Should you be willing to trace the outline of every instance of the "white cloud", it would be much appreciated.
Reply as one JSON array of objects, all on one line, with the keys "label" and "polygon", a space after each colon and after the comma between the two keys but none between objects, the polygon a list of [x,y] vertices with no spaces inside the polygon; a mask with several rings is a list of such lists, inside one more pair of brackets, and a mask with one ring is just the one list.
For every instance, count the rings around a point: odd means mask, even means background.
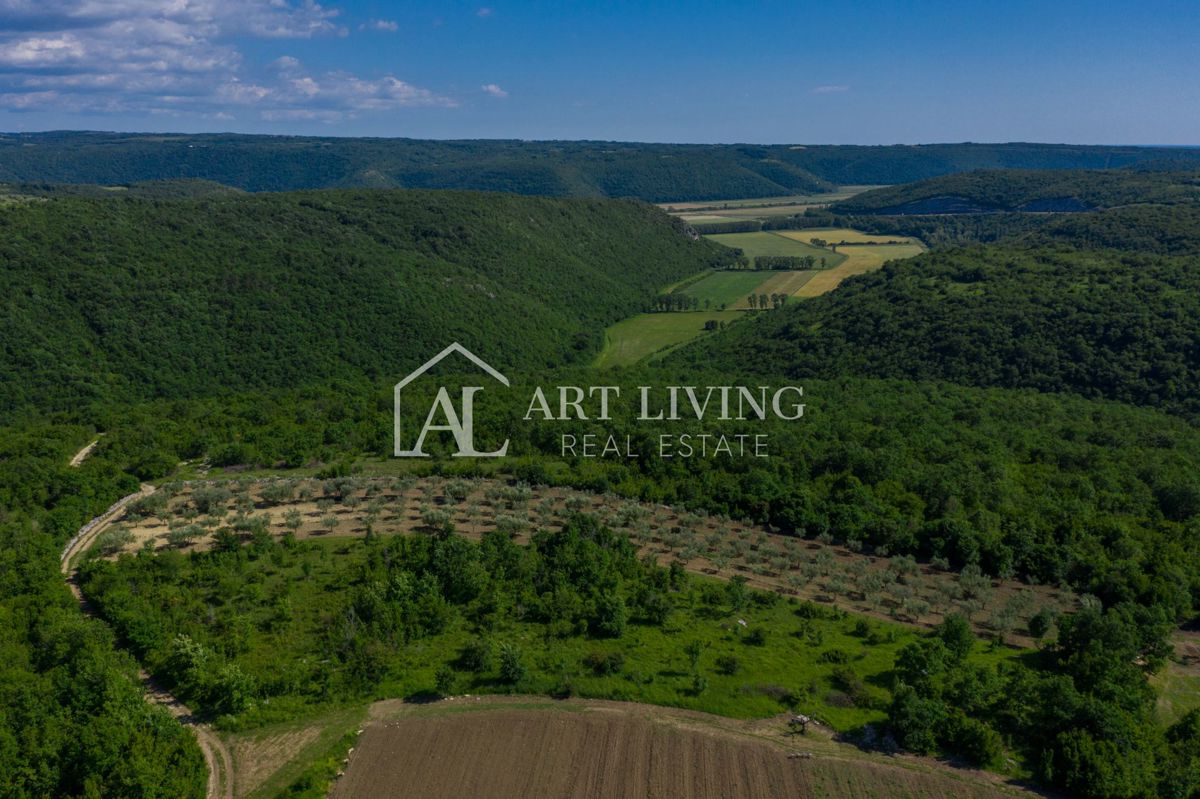
[{"label": "white cloud", "polygon": [[[47,110],[85,114],[128,113],[186,113],[224,118],[242,108],[266,119],[311,119],[333,121],[363,112],[426,106],[454,106],[454,101],[390,75],[369,79],[346,73],[309,74],[298,59],[287,54],[256,70],[247,66],[238,45],[242,39],[304,39],[325,35],[344,36],[347,30],[335,23],[340,12],[311,0],[0,0],[0,110]],[[373,30],[397,31],[397,22],[371,19]]]},{"label": "white cloud", "polygon": [[384,32],[397,32],[399,29],[399,24],[393,20],[373,19],[359,26],[361,30],[374,30]]},{"label": "white cloud", "polygon": [[495,12],[493,8],[489,7],[481,7],[476,11],[476,15],[481,18],[486,18],[494,16]]},{"label": "white cloud", "polygon": [[481,90],[492,97],[501,98],[508,98],[508,92],[503,89],[498,85],[494,83],[481,85]]},{"label": "white cloud", "polygon": [[840,93],[849,91],[851,87],[847,85],[823,85],[812,88],[810,93],[817,94],[823,94]]}]

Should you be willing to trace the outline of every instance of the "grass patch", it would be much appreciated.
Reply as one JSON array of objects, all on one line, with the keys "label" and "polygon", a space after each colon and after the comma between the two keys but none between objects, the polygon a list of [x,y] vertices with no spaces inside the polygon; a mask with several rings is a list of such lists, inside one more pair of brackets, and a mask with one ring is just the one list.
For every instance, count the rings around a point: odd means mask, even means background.
[{"label": "grass patch", "polygon": [[607,329],[605,346],[593,364],[597,367],[604,368],[631,365],[655,355],[660,357],[673,348],[703,335],[705,323],[709,321],[732,323],[742,318],[743,314],[737,311],[709,311],[640,314],[617,323]]},{"label": "grass patch", "polygon": [[841,264],[845,257],[828,249],[815,247],[808,243],[806,238],[802,240],[782,234],[795,232],[761,231],[759,232],[719,234],[710,235],[705,237],[728,247],[741,249],[750,260],[760,256],[793,256],[797,257],[814,256],[819,266],[821,258],[825,259],[827,269]]},{"label": "grass patch", "polygon": [[1175,663],[1169,663],[1163,670],[1151,677],[1151,683],[1157,692],[1156,711],[1161,723],[1169,725],[1177,721],[1190,711],[1200,707],[1200,675],[1194,667],[1190,669]]}]

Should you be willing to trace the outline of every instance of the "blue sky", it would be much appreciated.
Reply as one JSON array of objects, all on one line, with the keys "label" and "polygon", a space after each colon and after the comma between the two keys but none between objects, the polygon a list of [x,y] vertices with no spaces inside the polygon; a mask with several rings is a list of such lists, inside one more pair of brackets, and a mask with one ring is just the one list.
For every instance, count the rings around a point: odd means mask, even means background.
[{"label": "blue sky", "polygon": [[366,0],[0,0],[0,130],[88,129],[154,131],[213,131],[452,138],[606,139],[652,141],[874,144],[961,141],[1200,144],[1200,2],[959,2],[565,3],[390,3]]}]

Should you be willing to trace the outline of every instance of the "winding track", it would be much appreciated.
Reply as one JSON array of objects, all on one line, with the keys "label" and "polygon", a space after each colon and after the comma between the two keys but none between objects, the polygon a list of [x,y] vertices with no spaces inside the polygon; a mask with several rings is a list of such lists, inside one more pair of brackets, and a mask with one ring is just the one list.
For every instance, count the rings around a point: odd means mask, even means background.
[{"label": "winding track", "polygon": [[[206,799],[234,799],[232,758],[229,750],[209,726],[199,721],[189,708],[157,682],[144,670],[139,669],[139,676],[144,688],[146,700],[164,708],[182,724],[193,731],[205,759],[208,774]],[[72,565],[73,560],[90,546],[95,539],[130,502],[155,492],[154,486],[143,482],[139,492],[123,497],[99,516],[87,523],[65,546],[60,557],[60,567],[70,589],[85,614],[95,616],[94,610],[79,588],[76,569]],[[71,465],[78,465],[97,442],[93,442],[81,450],[72,460]]]},{"label": "winding track", "polygon": [[[85,459],[89,456],[100,440],[99,436],[78,451],[70,460],[69,465],[73,467],[79,467]],[[104,435],[101,432],[100,436]]]}]

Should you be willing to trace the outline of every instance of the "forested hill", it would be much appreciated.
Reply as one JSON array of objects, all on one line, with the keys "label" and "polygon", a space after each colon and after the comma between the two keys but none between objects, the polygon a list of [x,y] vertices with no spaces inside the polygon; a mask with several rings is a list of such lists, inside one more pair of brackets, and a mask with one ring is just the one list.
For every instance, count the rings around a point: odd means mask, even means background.
[{"label": "forested hill", "polygon": [[1200,170],[1170,172],[1127,170],[989,170],[943,176],[906,185],[882,188],[857,195],[835,205],[832,210],[846,214],[954,214],[1008,211],[1037,212],[1075,212],[1110,208],[1137,203],[1172,204],[1200,203]]},{"label": "forested hill", "polygon": [[681,224],[655,207],[634,201],[532,198],[474,193],[360,190],[269,194],[168,201],[72,198],[27,200],[0,209],[0,263],[0,417],[20,408],[63,408],[90,401],[194,396],[234,389],[297,385],[334,378],[396,378],[455,340],[498,366],[535,368],[586,360],[599,345],[603,327],[641,309],[647,297],[663,285],[730,259],[729,250],[688,236]]},{"label": "forested hill", "polygon": [[198,198],[242,194],[242,190],[208,180],[183,178],[162,180],[140,181],[118,185],[104,185],[73,183],[28,183],[0,184],[0,200],[20,200],[31,197],[45,198],[58,197],[71,197],[165,199]]},{"label": "forested hill", "polygon": [[656,202],[820,193],[837,184],[895,184],[979,169],[1101,169],[1162,162],[1200,165],[1200,149],[1022,144],[957,144],[876,146],[724,145],[651,144],[584,141],[457,140],[289,137],[232,134],[166,135],[74,132],[0,134],[0,182],[63,182],[114,185],[150,180],[200,178],[251,191],[349,187],[444,188],[490,190],[553,196],[631,196]]},{"label": "forested hill", "polygon": [[511,140],[441,141],[405,139],[290,137],[228,134],[156,135],[67,132],[63,133],[0,135],[0,181],[120,184],[149,180],[200,178],[251,191],[267,191],[351,187],[465,189],[549,196],[630,197],[658,201],[819,193],[830,190],[833,185],[809,173],[792,158],[780,158],[779,148],[696,145],[627,144],[610,142],[527,142]]},{"label": "forested hill", "polygon": [[1066,392],[1161,408],[1193,416],[1200,413],[1200,273],[1193,258],[1056,248],[976,247],[932,252],[850,280],[830,294],[763,314],[752,324],[736,326],[720,336],[707,338],[675,354],[673,360],[722,369],[804,377],[858,376],[945,380],[965,385],[1031,388],[1048,392]]}]

